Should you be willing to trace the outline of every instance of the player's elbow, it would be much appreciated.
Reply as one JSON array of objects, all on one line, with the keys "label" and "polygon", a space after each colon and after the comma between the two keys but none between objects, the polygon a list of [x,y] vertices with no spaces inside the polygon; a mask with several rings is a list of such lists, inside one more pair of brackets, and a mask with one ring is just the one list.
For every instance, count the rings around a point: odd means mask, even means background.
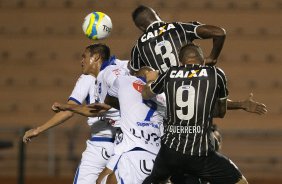
[{"label": "player's elbow", "polygon": [[227,100],[225,99],[218,99],[216,103],[215,109],[216,115],[216,117],[220,118],[224,118],[225,115],[227,110]]},{"label": "player's elbow", "polygon": [[226,33],[225,29],[217,26],[211,25],[201,25],[203,26],[199,26],[197,30],[197,34],[202,38],[206,39],[209,38],[224,38],[226,37]]},{"label": "player's elbow", "polygon": [[219,118],[224,118],[226,113],[226,111],[224,112],[220,112],[218,115]]},{"label": "player's elbow", "polygon": [[215,111],[213,114],[213,118],[224,118],[226,113],[226,110],[225,112]]},{"label": "player's elbow", "polygon": [[225,103],[220,105],[219,111],[218,114],[219,119],[220,118],[224,118],[227,110],[226,101],[225,99]]},{"label": "player's elbow", "polygon": [[214,36],[226,37],[226,32],[224,28],[218,27],[218,30],[217,28],[214,34],[216,35]]},{"label": "player's elbow", "polygon": [[225,38],[226,37],[226,33],[225,29],[220,27],[214,26],[210,29],[212,33],[213,38],[214,37],[218,37]]}]

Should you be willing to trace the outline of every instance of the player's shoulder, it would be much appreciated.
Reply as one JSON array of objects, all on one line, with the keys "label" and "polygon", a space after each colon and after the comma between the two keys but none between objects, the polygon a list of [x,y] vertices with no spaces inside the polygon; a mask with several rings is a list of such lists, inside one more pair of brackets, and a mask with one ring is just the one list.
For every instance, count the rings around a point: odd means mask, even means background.
[{"label": "player's shoulder", "polygon": [[207,69],[205,70],[212,72],[216,72],[218,74],[225,75],[224,71],[220,68],[216,66],[203,65],[199,65],[202,66],[199,68],[203,69]]},{"label": "player's shoulder", "polygon": [[85,79],[95,79],[95,77],[91,75],[82,74],[81,73],[80,78]]},{"label": "player's shoulder", "polygon": [[118,83],[118,86],[124,86],[129,84],[132,83],[133,79],[132,76],[126,75],[122,75],[124,76],[120,76],[115,79],[114,82],[117,86]]},{"label": "player's shoulder", "polygon": [[204,25],[198,21],[190,21],[188,22],[173,22],[177,25],[194,25],[192,26],[199,25]]},{"label": "player's shoulder", "polygon": [[225,74],[224,70],[218,67],[215,67],[216,70],[218,74],[226,76],[225,75]]},{"label": "player's shoulder", "polygon": [[127,84],[131,83],[135,81],[139,81],[145,83],[142,81],[143,80],[135,76],[129,75],[123,75],[125,76],[120,76],[115,80],[117,80],[122,83]]},{"label": "player's shoulder", "polygon": [[89,92],[89,90],[95,88],[95,86],[96,78],[90,75],[86,75],[82,74],[78,79],[73,89],[71,96],[76,98],[77,99],[81,99],[80,103],[81,102],[83,101]]},{"label": "player's shoulder", "polygon": [[95,83],[96,78],[94,76],[90,75],[87,75],[84,74],[80,75],[77,81],[78,82],[83,82],[84,83],[89,82],[89,83],[94,81]]},{"label": "player's shoulder", "polygon": [[117,79],[121,81],[127,81],[134,80],[138,80],[138,78],[134,76],[130,75],[124,75],[117,78]]},{"label": "player's shoulder", "polygon": [[105,69],[103,73],[104,73],[104,76],[113,75],[118,76],[122,75],[126,75],[129,72],[127,68],[127,64],[126,63],[122,64],[121,63],[119,64],[109,66],[106,68]]},{"label": "player's shoulder", "polygon": [[127,67],[129,61],[127,60],[123,60],[117,59],[115,60],[116,66]]}]

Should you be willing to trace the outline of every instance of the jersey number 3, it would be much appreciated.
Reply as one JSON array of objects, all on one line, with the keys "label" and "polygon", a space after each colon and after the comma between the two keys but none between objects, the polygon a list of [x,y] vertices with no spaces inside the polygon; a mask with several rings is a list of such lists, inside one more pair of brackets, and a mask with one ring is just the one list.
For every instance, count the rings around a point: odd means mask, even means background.
[{"label": "jersey number 3", "polygon": [[[162,41],[156,44],[155,48],[155,52],[157,55],[161,55],[161,56],[163,60],[163,65],[162,63],[161,68],[164,72],[171,66],[175,66],[177,66],[176,59],[175,55],[172,53],[173,51],[172,47],[170,42],[166,40],[165,40],[163,41]],[[169,67],[165,62],[165,59],[169,59],[170,65]],[[165,48],[165,52],[163,54],[161,50],[163,48],[164,48]]]},{"label": "jersey number 3", "polygon": [[[179,87],[176,92],[176,104],[181,108],[180,110],[176,110],[176,114],[179,119],[184,120],[189,120],[194,116],[194,112],[195,94],[195,88],[192,86],[188,85],[184,85]],[[188,93],[188,97],[186,101],[183,101],[183,95],[186,90]],[[183,114],[183,110],[181,109],[184,107],[188,107],[188,111],[187,114]]]}]

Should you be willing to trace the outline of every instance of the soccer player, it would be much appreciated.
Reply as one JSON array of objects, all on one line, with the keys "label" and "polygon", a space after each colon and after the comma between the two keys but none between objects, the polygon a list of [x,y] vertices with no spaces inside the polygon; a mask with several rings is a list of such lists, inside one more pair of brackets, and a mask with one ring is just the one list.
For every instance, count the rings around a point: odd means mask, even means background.
[{"label": "soccer player", "polygon": [[[143,66],[149,66],[161,73],[165,72],[170,66],[179,66],[180,64],[178,55],[180,48],[196,39],[213,39],[213,47],[209,56],[205,60],[205,64],[215,65],[224,43],[226,34],[224,29],[216,26],[202,24],[198,22],[190,22],[186,23],[174,22],[169,23],[162,21],[156,12],[152,8],[141,5],[134,10],[132,14],[132,17],[135,24],[140,30],[144,32],[137,41],[131,52],[131,59],[129,69],[136,71]],[[266,108],[264,104],[256,102],[252,103],[252,94],[248,104],[244,102],[238,102],[227,99],[227,106],[228,110],[239,109],[243,109],[246,111],[261,114],[266,114]]]},{"label": "soccer player", "polygon": [[[102,183],[104,183],[107,178],[111,179],[116,178],[115,183],[132,183],[137,184],[142,183],[145,178],[150,174],[154,160],[160,148],[161,127],[165,113],[165,99],[164,95],[157,95],[153,100],[143,101],[141,93],[142,89],[145,84],[144,75],[150,69],[147,67],[142,67],[135,75],[137,76],[121,76],[115,80],[114,84],[109,90],[105,102],[107,105],[100,105],[99,111],[103,108],[102,112],[112,107],[120,109],[121,115],[120,125],[123,133],[122,141],[117,145],[115,147],[115,155],[118,155],[117,162],[115,168],[115,173],[105,177]],[[58,109],[63,110],[71,110],[89,116],[92,109],[84,107],[77,109],[80,107],[67,105],[55,104]],[[92,104],[92,108],[97,108],[99,105]],[[91,115],[98,116],[95,113]]]},{"label": "soccer player", "polygon": [[[99,82],[102,81],[106,75],[102,75],[100,74],[105,73],[114,80],[117,76],[123,73],[122,70],[112,68],[114,67],[124,65],[126,66],[126,62],[120,61],[114,58],[110,58],[110,51],[109,47],[103,44],[96,44],[87,46],[82,56],[81,66],[83,75],[81,75],[77,82],[73,91],[68,100],[68,104],[82,104],[85,100],[87,104],[96,102],[97,100],[101,99],[102,89],[106,88]],[[114,111],[106,118],[110,118],[109,120],[104,118],[98,120],[98,118],[89,118],[88,123],[91,129],[91,139],[87,140],[87,146],[85,151],[83,152],[81,162],[78,168],[74,179],[74,183],[86,184],[95,183],[98,176],[105,166],[110,156],[113,152],[114,133],[115,129],[107,122],[119,119],[119,116]],[[64,122],[73,116],[72,111],[62,111],[57,113],[50,119],[42,125],[26,132],[23,138],[24,143],[28,143],[33,138],[39,135],[47,130]],[[96,83],[96,77],[100,87],[97,90]],[[57,109],[53,107],[53,111]],[[106,68],[111,68],[111,70]]]},{"label": "soccer player", "polygon": [[210,143],[212,121],[213,113],[222,118],[226,112],[228,91],[226,87],[226,79],[225,75],[221,69],[210,66],[203,66],[204,60],[202,51],[198,46],[191,44],[187,44],[180,50],[179,59],[183,66],[172,67],[158,77],[156,81],[148,83],[144,88],[142,93],[143,99],[149,99],[155,95],[165,92],[167,101],[167,117],[164,123],[165,125],[164,135],[162,138],[162,145],[157,157],[155,163],[152,173],[143,183],[159,183],[165,181],[172,175],[176,175],[180,173],[186,173],[198,177],[202,180],[220,184],[248,183],[245,178],[238,169],[233,162],[221,154],[215,151],[214,145]]},{"label": "soccer player", "polygon": [[196,39],[213,39],[213,47],[209,56],[205,60],[206,64],[215,64],[218,57],[220,53],[224,43],[226,34],[224,29],[216,26],[202,24],[198,22],[190,22],[186,23],[174,22],[170,22],[170,23],[162,21],[156,12],[152,8],[140,5],[142,6],[137,7],[132,14],[133,20],[135,24],[138,28],[144,32],[141,36],[137,41],[136,45],[132,48],[131,54],[130,69],[135,70],[135,71],[139,69],[143,66],[149,66],[156,70],[159,70],[161,74],[170,68],[168,67],[180,65],[179,61],[178,52],[182,46],[187,44],[191,42]]}]

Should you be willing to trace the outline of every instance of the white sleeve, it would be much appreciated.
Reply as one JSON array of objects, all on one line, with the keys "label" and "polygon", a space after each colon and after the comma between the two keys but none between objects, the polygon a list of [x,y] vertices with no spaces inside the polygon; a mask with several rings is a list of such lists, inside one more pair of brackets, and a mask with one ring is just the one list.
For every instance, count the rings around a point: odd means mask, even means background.
[{"label": "white sleeve", "polygon": [[82,104],[88,97],[91,85],[91,84],[95,83],[96,80],[95,77],[94,77],[90,75],[81,75],[77,81],[75,86],[68,100],[71,100],[79,104]]},{"label": "white sleeve", "polygon": [[118,93],[119,87],[120,83],[119,85],[120,81],[120,78],[118,78],[113,82],[113,86],[112,84],[111,88],[109,88],[108,93],[109,95],[114,97],[118,98]]}]

